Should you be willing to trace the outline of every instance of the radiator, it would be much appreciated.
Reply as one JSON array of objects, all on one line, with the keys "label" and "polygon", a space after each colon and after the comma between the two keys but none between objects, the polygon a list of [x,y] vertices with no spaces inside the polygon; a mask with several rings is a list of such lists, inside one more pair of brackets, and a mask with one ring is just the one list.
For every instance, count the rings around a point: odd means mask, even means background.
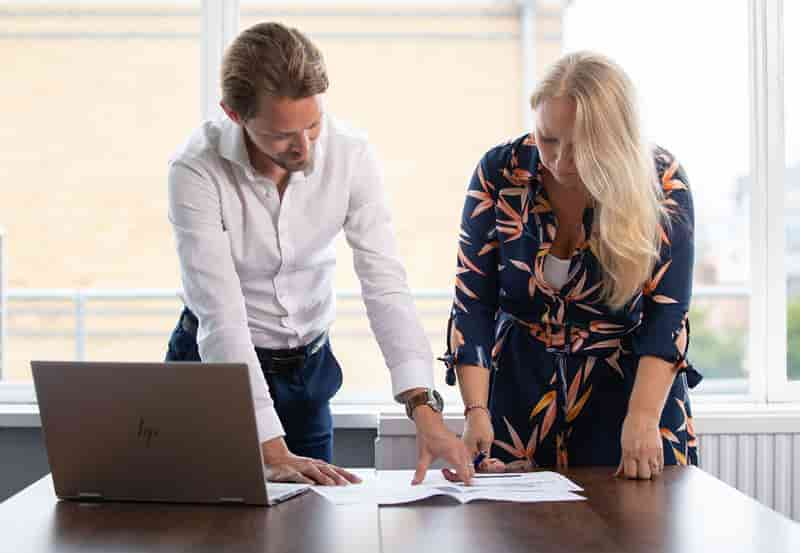
[{"label": "radiator", "polygon": [[698,434],[700,464],[701,468],[744,493],[756,499],[763,504],[795,520],[800,522],[800,433],[716,434]]}]

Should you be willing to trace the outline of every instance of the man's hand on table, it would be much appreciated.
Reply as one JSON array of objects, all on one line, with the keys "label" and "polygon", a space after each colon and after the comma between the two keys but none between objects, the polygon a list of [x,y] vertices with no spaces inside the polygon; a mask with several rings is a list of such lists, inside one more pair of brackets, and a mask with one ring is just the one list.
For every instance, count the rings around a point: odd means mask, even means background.
[{"label": "man's hand on table", "polygon": [[267,481],[280,482],[288,482],[312,484],[331,486],[362,482],[359,477],[341,468],[316,459],[294,455],[288,449],[282,436],[262,443],[262,450]]},{"label": "man's hand on table", "polygon": [[469,484],[474,474],[473,462],[463,442],[453,432],[449,431],[445,425],[441,414],[434,411],[427,406],[422,405],[414,409],[413,415],[417,430],[417,465],[412,484],[418,484],[422,482],[431,463],[440,457],[451,465],[461,481]]}]

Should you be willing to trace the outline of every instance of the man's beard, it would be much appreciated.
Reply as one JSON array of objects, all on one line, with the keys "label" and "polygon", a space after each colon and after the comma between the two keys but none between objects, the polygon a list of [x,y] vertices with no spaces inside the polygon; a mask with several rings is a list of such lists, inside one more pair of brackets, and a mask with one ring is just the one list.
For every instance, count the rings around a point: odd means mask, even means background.
[{"label": "man's beard", "polygon": [[313,165],[313,148],[309,150],[308,158],[296,161],[283,156],[279,157],[268,156],[275,164],[287,171],[291,172],[304,171]]}]

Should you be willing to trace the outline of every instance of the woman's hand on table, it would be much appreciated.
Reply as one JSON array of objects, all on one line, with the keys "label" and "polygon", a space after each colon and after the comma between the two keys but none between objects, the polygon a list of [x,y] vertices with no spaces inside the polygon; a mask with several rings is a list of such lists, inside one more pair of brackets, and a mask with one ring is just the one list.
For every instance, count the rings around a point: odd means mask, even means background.
[{"label": "woman's hand on table", "polygon": [[638,411],[629,411],[624,421],[621,436],[622,458],[614,475],[631,479],[650,479],[663,471],[664,461],[663,443],[659,425],[659,418],[651,413]]}]

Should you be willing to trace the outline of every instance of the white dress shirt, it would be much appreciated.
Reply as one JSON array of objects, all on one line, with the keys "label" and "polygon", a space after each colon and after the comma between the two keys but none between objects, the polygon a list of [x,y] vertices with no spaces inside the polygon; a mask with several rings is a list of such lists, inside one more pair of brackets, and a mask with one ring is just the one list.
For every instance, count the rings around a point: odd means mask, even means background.
[{"label": "white dress shirt", "polygon": [[242,129],[227,118],[204,123],[169,161],[169,212],[180,262],[184,301],[199,319],[198,339],[200,358],[206,362],[245,362],[249,369],[260,442],[284,435],[253,346],[280,350],[305,345],[331,326],[335,316],[335,239],[342,228],[351,247],[370,323],[390,372],[394,395],[413,387],[433,387],[431,347],[419,321],[398,254],[385,194],[381,169],[375,153],[365,137],[326,115],[323,119],[321,133],[314,146],[313,167],[305,172],[292,173],[281,202],[275,183],[255,172],[250,162]]}]

